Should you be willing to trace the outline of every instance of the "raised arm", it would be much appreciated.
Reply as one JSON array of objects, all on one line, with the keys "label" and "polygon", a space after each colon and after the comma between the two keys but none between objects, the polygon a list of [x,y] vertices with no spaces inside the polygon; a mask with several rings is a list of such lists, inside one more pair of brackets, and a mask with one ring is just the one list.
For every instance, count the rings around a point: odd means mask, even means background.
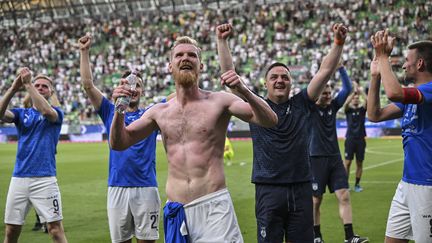
[{"label": "raised arm", "polygon": [[368,93],[367,98],[367,108],[368,120],[375,122],[386,120],[394,119],[398,118],[402,116],[402,111],[394,104],[390,104],[383,108],[381,108],[380,101],[380,73],[379,68],[378,61],[375,56],[374,59],[371,63],[370,72],[371,70],[371,79]]},{"label": "raised arm", "polygon": [[232,35],[233,31],[231,24],[223,24],[216,27],[216,31],[217,45],[218,55],[221,69],[221,73],[224,73],[230,70],[235,70],[231,54],[228,43],[228,38]]},{"label": "raised arm", "polygon": [[330,51],[323,59],[320,67],[318,71],[312,79],[309,84],[307,88],[307,92],[308,96],[312,101],[316,101],[324,89],[327,82],[331,77],[336,69],[342,53],[343,47],[347,34],[347,28],[342,24],[335,24],[332,28],[334,35],[334,43]]},{"label": "raised arm", "polygon": [[335,99],[336,99],[337,103],[341,106],[344,104],[349,94],[351,93],[352,89],[352,84],[351,80],[348,75],[344,67],[342,66],[338,68],[338,70],[340,74],[342,82],[342,88]]},{"label": "raised arm", "polygon": [[12,98],[18,90],[22,87],[22,83],[20,75],[18,75],[15,79],[11,86],[6,92],[3,96],[3,97],[0,101],[0,120],[1,120],[8,123],[12,123],[15,117],[14,113],[10,112],[12,111],[7,110],[7,108]]},{"label": "raised arm", "polygon": [[363,105],[362,105],[366,110],[367,108],[367,96],[362,86],[360,86],[360,83],[357,87],[357,93],[361,99],[360,101],[363,101]]},{"label": "raised arm", "polygon": [[234,115],[247,122],[251,122],[259,125],[265,127],[272,127],[278,124],[278,120],[277,116],[273,111],[267,103],[261,98],[248,89],[241,79],[239,75],[232,70],[225,72],[221,77],[221,82],[226,84],[230,87],[238,92],[240,96],[244,98],[246,102],[245,102],[238,98],[233,101],[229,107],[229,111]]},{"label": "raised arm", "polygon": [[[157,104],[145,112],[141,117],[141,118],[129,125],[130,126],[125,127],[124,114],[115,111],[110,130],[110,135],[109,142],[112,149],[117,150],[124,150],[141,140],[149,136],[154,130],[159,129],[156,123],[152,117],[155,113],[154,108],[161,104]],[[115,101],[118,97],[127,95],[128,96],[132,95],[132,91],[126,86],[127,80],[121,78],[120,85],[116,87],[113,91],[113,98]]]},{"label": "raised arm", "polygon": [[90,67],[90,61],[89,52],[91,44],[92,38],[88,33],[86,36],[82,37],[78,40],[79,44],[80,52],[80,72],[82,85],[90,100],[95,109],[99,110],[103,97],[103,95],[99,89],[94,85],[92,73]]},{"label": "raised arm", "polygon": [[47,99],[42,96],[31,82],[32,76],[29,69],[27,68],[22,68],[20,72],[21,80],[25,88],[29,94],[33,104],[34,108],[37,110],[45,117],[51,122],[53,122],[57,121],[58,115],[57,111],[50,105]]},{"label": "raised arm", "polygon": [[356,93],[357,87],[356,89],[356,84],[355,86],[353,82],[353,85],[354,86],[353,93],[352,91],[346,100],[344,104],[344,111],[347,112],[347,111],[350,107],[350,104],[353,98]]},{"label": "raised arm", "polygon": [[[422,93],[415,89],[406,89],[402,88],[395,74],[393,73],[389,59],[391,53],[395,43],[395,38],[388,35],[388,30],[383,31],[378,31],[375,35],[371,36],[371,40],[372,44],[375,49],[376,56],[378,61],[381,78],[384,88],[386,95],[388,99],[394,102],[411,103],[420,103],[422,99]],[[414,95],[414,99],[410,97]]]}]

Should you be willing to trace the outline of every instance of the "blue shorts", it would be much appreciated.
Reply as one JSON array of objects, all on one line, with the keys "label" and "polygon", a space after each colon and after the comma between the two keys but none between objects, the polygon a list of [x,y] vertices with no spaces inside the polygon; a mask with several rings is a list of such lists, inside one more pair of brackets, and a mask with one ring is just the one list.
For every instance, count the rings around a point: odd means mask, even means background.
[{"label": "blue shorts", "polygon": [[312,243],[314,239],[313,224],[313,209],[311,183],[305,182],[303,183],[294,183],[287,185],[275,185],[255,184],[256,194],[256,207],[257,233],[257,242],[262,243],[266,242],[270,243],[277,242],[293,242]]},{"label": "blue shorts", "polygon": [[335,155],[333,156],[311,156],[311,163],[313,178],[312,183],[313,195],[318,197],[324,194],[326,190],[326,186],[328,186],[330,193],[340,189],[349,189],[347,173],[345,169],[340,155]]}]

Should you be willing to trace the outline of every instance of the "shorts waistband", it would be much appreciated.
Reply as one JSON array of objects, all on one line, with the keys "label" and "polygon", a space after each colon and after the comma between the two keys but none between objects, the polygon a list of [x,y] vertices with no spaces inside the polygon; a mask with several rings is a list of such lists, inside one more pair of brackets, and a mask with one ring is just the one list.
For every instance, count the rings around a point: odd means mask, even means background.
[{"label": "shorts waistband", "polygon": [[213,192],[198,198],[188,203],[183,206],[185,208],[196,206],[196,205],[210,201],[215,198],[217,198],[223,195],[228,195],[229,197],[229,193],[227,188],[223,188],[223,189]]}]

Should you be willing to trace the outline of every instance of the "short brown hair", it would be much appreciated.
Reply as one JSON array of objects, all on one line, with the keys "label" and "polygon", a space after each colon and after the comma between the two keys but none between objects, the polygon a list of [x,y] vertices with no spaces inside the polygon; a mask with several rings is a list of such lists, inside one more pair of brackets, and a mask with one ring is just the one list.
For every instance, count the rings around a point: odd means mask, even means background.
[{"label": "short brown hair", "polygon": [[196,47],[198,51],[198,56],[200,60],[201,58],[201,49],[198,44],[198,42],[194,39],[188,36],[179,36],[181,37],[177,37],[177,38],[173,44],[172,48],[171,49],[171,58],[172,56],[172,52],[174,49],[176,47],[181,44],[190,44]]},{"label": "short brown hair", "polygon": [[[144,82],[142,78],[142,75],[140,71],[136,71],[136,76],[138,77],[138,81],[141,83],[141,87],[145,88],[144,87]],[[131,70],[128,70],[124,71],[121,77],[121,78],[125,79],[126,78],[131,74]]]},{"label": "short brown hair", "polygon": [[284,68],[287,69],[288,72],[291,73],[290,68],[289,70],[288,66],[283,63],[279,62],[274,62],[276,63],[271,64],[267,69],[265,73],[264,79],[265,78],[266,80],[267,75],[270,71],[272,69],[275,67],[279,67],[279,66]]},{"label": "short brown hair", "polygon": [[432,73],[432,41],[428,40],[422,40],[424,41],[420,41],[410,44],[408,47],[408,49],[412,50],[413,49],[417,50],[417,53],[418,57],[423,59],[425,63],[425,68],[427,72]]}]

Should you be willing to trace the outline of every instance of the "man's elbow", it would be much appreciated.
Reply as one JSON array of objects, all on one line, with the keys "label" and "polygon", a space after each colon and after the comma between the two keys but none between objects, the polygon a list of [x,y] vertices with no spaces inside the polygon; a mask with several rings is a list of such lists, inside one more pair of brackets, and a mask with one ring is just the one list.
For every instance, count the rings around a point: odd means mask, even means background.
[{"label": "man's elbow", "polygon": [[121,151],[128,149],[126,148],[128,147],[124,145],[124,144],[119,141],[118,141],[115,139],[110,138],[110,139],[109,143],[112,150]]},{"label": "man's elbow", "polygon": [[401,92],[396,92],[388,91],[387,93],[386,91],[386,95],[390,101],[395,102],[402,102],[404,97],[403,98],[403,93]]},{"label": "man's elbow", "polygon": [[82,85],[83,89],[87,92],[92,89],[94,88],[93,80],[91,79],[87,80],[83,80]]},{"label": "man's elbow", "polygon": [[49,120],[51,122],[55,122],[57,120],[58,116],[57,112],[50,109],[46,109],[45,111],[45,109],[40,112],[42,116]]},{"label": "man's elbow", "polygon": [[277,115],[273,113],[270,117],[263,122],[262,126],[268,128],[270,128],[276,126],[278,123],[278,119]]},{"label": "man's elbow", "polygon": [[271,121],[271,127],[273,127],[277,125],[278,123],[278,118],[276,114],[273,114]]},{"label": "man's elbow", "polygon": [[379,115],[375,114],[376,113],[370,112],[368,110],[367,115],[368,113],[368,117],[367,117],[369,121],[373,122],[377,123],[375,122],[380,122],[381,120],[379,119]]}]

